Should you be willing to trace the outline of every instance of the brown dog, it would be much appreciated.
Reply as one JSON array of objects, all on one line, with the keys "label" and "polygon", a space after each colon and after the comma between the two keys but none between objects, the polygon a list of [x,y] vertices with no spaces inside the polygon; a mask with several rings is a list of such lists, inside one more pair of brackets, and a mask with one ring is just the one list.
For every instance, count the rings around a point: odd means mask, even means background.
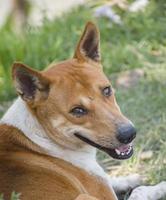
[{"label": "brown dog", "polygon": [[110,178],[97,163],[96,158],[96,151],[95,147],[104,151],[114,158],[121,159],[127,159],[132,155],[133,151],[131,143],[135,137],[136,132],[132,124],[121,112],[116,102],[112,88],[102,69],[100,54],[99,33],[95,25],[89,22],[86,26],[83,34],[77,47],[73,58],[51,66],[46,70],[41,72],[33,70],[21,63],[15,63],[13,66],[12,75],[17,92],[20,96],[7,112],[1,120],[0,131],[0,193],[4,194],[5,200],[9,199],[12,190],[21,194],[21,200],[83,200],[87,199],[112,200],[117,199],[112,188],[112,182]]}]

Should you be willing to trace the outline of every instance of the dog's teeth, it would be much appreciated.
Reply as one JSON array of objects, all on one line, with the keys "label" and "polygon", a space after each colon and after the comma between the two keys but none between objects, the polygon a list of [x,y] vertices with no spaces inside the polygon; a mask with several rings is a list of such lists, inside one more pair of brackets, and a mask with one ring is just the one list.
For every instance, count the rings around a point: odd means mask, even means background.
[{"label": "dog's teeth", "polygon": [[117,149],[115,149],[116,153],[119,155],[122,153]]},{"label": "dog's teeth", "polygon": [[117,154],[118,155],[124,156],[125,155],[129,155],[132,149],[132,148],[131,144],[126,151],[122,152],[118,149],[115,149],[115,151]]},{"label": "dog's teeth", "polygon": [[132,148],[131,145],[126,153],[129,154],[131,152]]}]

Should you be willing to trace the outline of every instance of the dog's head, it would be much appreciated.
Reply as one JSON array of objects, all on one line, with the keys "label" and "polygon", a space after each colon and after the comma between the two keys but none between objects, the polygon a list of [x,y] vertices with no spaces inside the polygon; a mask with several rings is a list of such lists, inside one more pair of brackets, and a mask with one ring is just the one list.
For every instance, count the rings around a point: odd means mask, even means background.
[{"label": "dog's head", "polygon": [[89,22],[86,26],[82,36],[78,44],[73,58],[60,63],[56,64],[41,72],[31,69],[20,63],[15,63],[13,67],[13,77],[16,89],[18,93],[26,103],[31,111],[37,118],[52,141],[67,148],[75,149],[80,148],[86,145],[91,145],[106,152],[114,158],[120,159],[124,159],[128,158],[132,155],[133,151],[131,143],[136,136],[136,132],[133,124],[121,112],[114,95],[114,91],[109,81],[103,72],[102,66],[100,62],[100,40],[99,32],[95,25]]}]

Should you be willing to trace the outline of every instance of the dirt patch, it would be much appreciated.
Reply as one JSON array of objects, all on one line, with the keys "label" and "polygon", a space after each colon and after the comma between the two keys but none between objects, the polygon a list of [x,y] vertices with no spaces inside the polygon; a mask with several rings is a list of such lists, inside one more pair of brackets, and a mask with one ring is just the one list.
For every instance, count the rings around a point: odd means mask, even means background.
[{"label": "dirt patch", "polygon": [[144,77],[145,73],[144,74],[144,70],[140,69],[136,69],[132,70],[119,73],[117,76],[117,78],[115,82],[116,87],[119,88],[127,89],[131,88],[135,86],[139,83],[140,79]]}]

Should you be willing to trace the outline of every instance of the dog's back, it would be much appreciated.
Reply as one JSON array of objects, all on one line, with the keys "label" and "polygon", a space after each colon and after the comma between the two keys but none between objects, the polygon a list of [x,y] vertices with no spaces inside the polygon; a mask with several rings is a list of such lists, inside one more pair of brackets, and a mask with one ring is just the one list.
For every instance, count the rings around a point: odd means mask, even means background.
[{"label": "dog's back", "polygon": [[[52,160],[46,156],[39,154],[34,154],[34,148],[30,141],[22,134],[20,132],[18,129],[5,125],[0,125],[0,175],[1,179],[0,184],[0,192],[3,193],[5,200],[10,199],[11,193],[14,191],[21,194],[20,198],[26,200],[33,199],[38,199],[42,200],[47,199],[51,200],[53,199],[60,200],[64,200],[67,198],[72,200],[76,198],[82,189],[79,188],[79,184],[74,184],[76,183],[72,175],[68,174],[60,167],[56,163],[56,158],[53,163]],[[28,150],[27,144],[33,148]]]}]

